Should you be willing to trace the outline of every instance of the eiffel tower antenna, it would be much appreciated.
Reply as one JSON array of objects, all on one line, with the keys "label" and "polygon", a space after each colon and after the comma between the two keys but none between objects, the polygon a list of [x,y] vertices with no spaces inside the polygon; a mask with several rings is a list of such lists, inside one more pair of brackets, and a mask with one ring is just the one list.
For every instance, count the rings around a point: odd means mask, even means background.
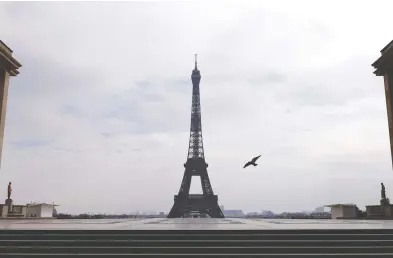
[{"label": "eiffel tower antenna", "polygon": [[195,70],[197,70],[197,54],[195,54]]}]

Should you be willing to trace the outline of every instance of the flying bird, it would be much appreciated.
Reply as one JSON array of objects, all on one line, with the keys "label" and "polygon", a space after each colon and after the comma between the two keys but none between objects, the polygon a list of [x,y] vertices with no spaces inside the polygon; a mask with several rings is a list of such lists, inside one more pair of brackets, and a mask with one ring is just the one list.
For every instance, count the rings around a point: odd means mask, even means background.
[{"label": "flying bird", "polygon": [[255,157],[250,161],[245,164],[243,168],[245,168],[251,165],[255,166],[259,165],[255,163],[261,156],[260,154],[259,156]]}]

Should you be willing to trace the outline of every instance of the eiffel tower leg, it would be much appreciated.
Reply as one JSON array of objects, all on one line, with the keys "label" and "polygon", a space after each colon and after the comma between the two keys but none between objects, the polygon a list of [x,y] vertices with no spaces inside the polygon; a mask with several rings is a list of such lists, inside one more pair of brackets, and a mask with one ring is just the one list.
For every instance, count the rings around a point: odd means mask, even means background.
[{"label": "eiffel tower leg", "polygon": [[225,217],[221,209],[218,204],[218,202],[212,209],[210,215],[213,218],[225,218]]},{"label": "eiffel tower leg", "polygon": [[208,176],[207,171],[204,171],[203,175],[200,176],[202,189],[203,189],[203,194],[206,195],[212,195],[213,193],[212,187]]},{"label": "eiffel tower leg", "polygon": [[191,175],[187,170],[187,168],[186,168],[182,181],[178,196],[175,196],[174,200],[174,204],[169,213],[167,217],[170,218],[178,218],[182,217],[185,213],[187,213],[189,205],[188,200],[187,202],[190,189],[191,181]]},{"label": "eiffel tower leg", "polygon": [[182,211],[181,212],[181,207],[175,203],[171,209],[167,217],[168,218],[180,218],[184,215]]}]

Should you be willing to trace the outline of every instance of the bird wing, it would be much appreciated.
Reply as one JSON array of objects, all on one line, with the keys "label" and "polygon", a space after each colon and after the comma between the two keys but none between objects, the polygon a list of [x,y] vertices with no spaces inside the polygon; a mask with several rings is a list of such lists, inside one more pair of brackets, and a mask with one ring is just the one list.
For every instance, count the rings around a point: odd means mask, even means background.
[{"label": "bird wing", "polygon": [[250,164],[251,166],[251,162],[247,162],[244,166],[243,168],[245,168],[249,166]]},{"label": "bird wing", "polygon": [[253,158],[251,162],[253,163],[257,161],[259,158],[260,157],[262,156],[260,155],[258,156]]}]

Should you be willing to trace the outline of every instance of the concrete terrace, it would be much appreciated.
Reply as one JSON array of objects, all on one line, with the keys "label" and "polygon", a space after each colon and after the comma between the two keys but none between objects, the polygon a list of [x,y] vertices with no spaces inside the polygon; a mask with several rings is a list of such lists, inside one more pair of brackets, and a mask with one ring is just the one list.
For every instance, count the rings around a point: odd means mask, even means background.
[{"label": "concrete terrace", "polygon": [[236,218],[214,219],[202,219],[200,218],[178,219],[154,218],[152,219],[86,219],[85,220],[67,219],[62,220],[56,219],[21,219],[11,220],[13,219],[0,220],[0,229],[3,230],[272,230],[305,229],[393,229],[393,220],[322,220],[270,219],[240,219]]}]

